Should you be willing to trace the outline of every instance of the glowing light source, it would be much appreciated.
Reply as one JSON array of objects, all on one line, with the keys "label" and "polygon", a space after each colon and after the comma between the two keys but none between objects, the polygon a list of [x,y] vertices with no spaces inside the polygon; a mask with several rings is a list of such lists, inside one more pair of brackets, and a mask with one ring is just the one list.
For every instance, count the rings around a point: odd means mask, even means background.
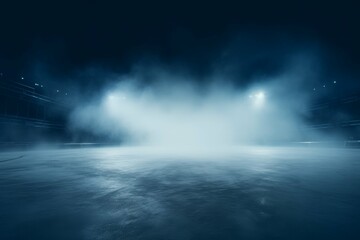
[{"label": "glowing light source", "polygon": [[127,99],[125,95],[112,94],[108,94],[107,99],[112,101],[116,100],[117,101],[121,100],[125,100]]},{"label": "glowing light source", "polygon": [[110,100],[111,100],[115,99],[115,95],[111,94],[110,94],[106,97]]},{"label": "glowing light source", "polygon": [[259,99],[264,99],[265,97],[265,96],[264,92],[260,91],[262,92],[259,92],[256,94],[255,95],[256,98]]},{"label": "glowing light source", "polygon": [[250,95],[249,96],[249,97],[252,101],[254,105],[256,108],[260,107],[264,105],[266,95],[265,94],[263,91],[259,91]]}]

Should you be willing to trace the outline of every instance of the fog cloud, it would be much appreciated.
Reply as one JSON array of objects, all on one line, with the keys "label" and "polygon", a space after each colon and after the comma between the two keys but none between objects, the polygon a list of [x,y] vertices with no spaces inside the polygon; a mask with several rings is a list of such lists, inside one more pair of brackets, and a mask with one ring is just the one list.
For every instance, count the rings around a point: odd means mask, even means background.
[{"label": "fog cloud", "polygon": [[71,116],[71,125],[74,130],[82,129],[111,139],[129,144],[167,146],[221,146],[243,144],[263,144],[293,141],[299,141],[314,133],[309,131],[303,120],[310,98],[309,91],[304,87],[313,75],[309,69],[310,64],[304,64],[304,58],[290,64],[287,71],[272,77],[259,79],[245,88],[234,87],[226,76],[216,75],[209,76],[208,80],[200,86],[194,77],[179,74],[159,68],[152,72],[152,83],[143,84],[144,78],[149,77],[139,68],[136,73],[118,77],[117,83],[109,85],[99,96],[86,103],[79,104]]}]

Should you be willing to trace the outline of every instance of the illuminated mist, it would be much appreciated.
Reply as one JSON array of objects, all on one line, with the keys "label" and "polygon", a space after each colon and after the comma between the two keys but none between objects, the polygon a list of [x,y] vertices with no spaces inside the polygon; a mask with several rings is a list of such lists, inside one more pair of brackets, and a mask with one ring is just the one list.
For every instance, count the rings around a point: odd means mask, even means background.
[{"label": "illuminated mist", "polygon": [[148,84],[141,84],[144,77],[140,71],[133,75],[119,76],[117,84],[110,85],[100,96],[85,104],[79,104],[71,116],[71,125],[74,130],[80,129],[90,131],[94,134],[102,136],[131,145],[170,146],[224,146],[266,144],[274,144],[302,140],[317,133],[311,132],[303,121],[310,98],[308,91],[304,91],[305,80],[309,78],[306,68],[296,66],[289,68],[290,70],[275,77],[259,79],[258,83],[243,88],[235,87],[224,77],[212,76],[205,86],[199,86],[194,79],[163,71],[155,75],[155,80]]}]

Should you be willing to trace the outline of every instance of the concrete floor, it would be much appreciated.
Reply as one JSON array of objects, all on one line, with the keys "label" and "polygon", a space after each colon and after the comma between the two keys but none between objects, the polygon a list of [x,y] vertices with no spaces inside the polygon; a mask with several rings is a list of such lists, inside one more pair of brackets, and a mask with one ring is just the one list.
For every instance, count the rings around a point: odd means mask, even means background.
[{"label": "concrete floor", "polygon": [[216,150],[208,149],[186,151],[128,147],[98,147],[94,148],[12,151],[0,153],[0,239],[360,239],[360,149],[352,149],[269,147],[247,147]]}]

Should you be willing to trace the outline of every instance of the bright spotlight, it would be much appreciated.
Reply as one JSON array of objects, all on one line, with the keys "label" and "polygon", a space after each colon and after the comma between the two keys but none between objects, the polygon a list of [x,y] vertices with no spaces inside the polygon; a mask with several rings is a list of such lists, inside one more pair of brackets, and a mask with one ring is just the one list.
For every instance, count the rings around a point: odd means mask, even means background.
[{"label": "bright spotlight", "polygon": [[251,94],[249,97],[253,103],[256,108],[258,108],[264,105],[265,99],[265,93],[262,91],[258,91],[258,92]]},{"label": "bright spotlight", "polygon": [[256,98],[259,99],[264,99],[265,97],[265,96],[264,92],[260,91],[262,92],[259,92],[256,94],[255,95]]},{"label": "bright spotlight", "polygon": [[115,95],[111,94],[110,94],[107,96],[109,100],[112,100],[116,98]]},{"label": "bright spotlight", "polygon": [[115,93],[110,93],[108,94],[106,99],[108,103],[115,104],[117,104],[122,101],[124,101],[128,98],[124,95],[120,95]]}]

